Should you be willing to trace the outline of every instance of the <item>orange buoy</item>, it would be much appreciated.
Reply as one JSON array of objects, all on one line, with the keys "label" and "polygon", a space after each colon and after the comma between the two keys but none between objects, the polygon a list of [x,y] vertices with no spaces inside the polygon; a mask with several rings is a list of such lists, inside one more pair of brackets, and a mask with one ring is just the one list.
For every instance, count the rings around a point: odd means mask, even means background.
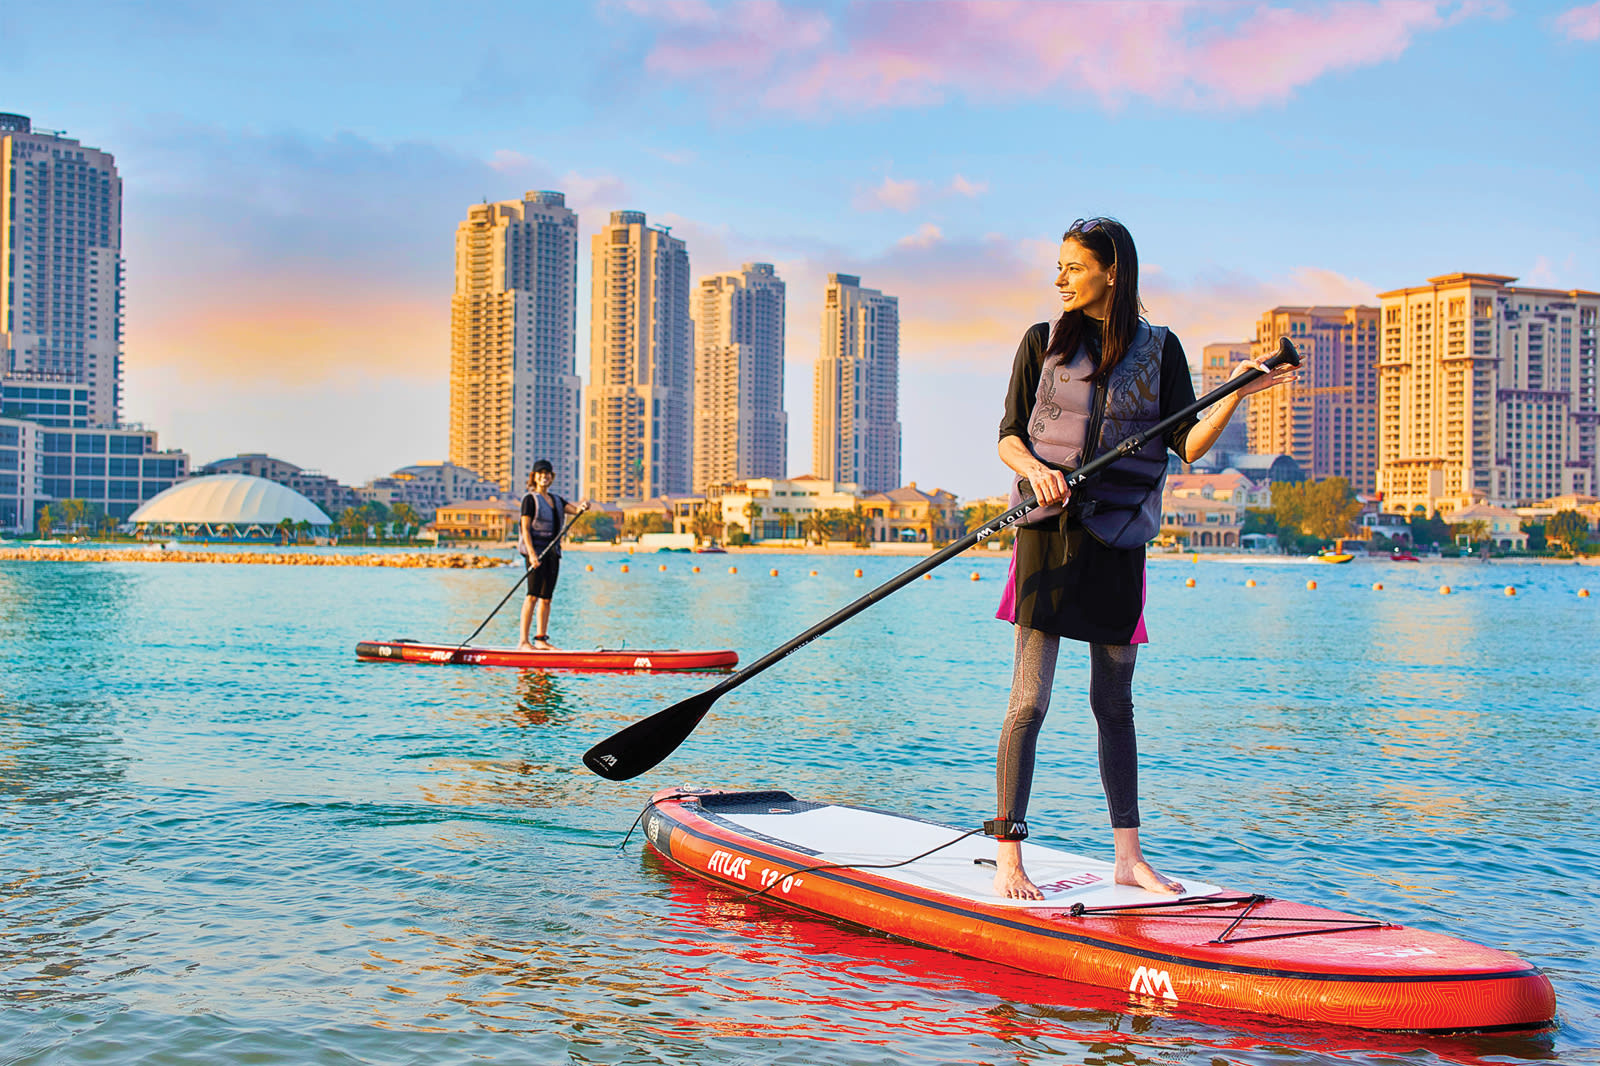
[{"label": "orange buoy", "polygon": [[1305,587],[1309,590],[1316,590],[1318,586],[1316,580],[1308,580]]},{"label": "orange buoy", "polygon": [[1196,581],[1193,577],[1186,579],[1185,586],[1191,588],[1196,587]]},{"label": "orange buoy", "polygon": [[923,575],[923,580],[932,580],[932,573],[927,573]]},{"label": "orange buoy", "polygon": [[1452,591],[1451,586],[1447,585],[1440,586],[1439,593],[1442,595],[1449,595]]},{"label": "orange buoy", "polygon": [[1578,596],[1581,598],[1588,598],[1590,594],[1589,590],[1585,588],[1578,589]]},{"label": "orange buoy", "polygon": [[818,576],[818,571],[816,570],[809,571],[809,576]]},{"label": "orange buoy", "polygon": [[970,580],[974,581],[978,581],[981,579],[980,572],[975,571],[970,574]]},{"label": "orange buoy", "polygon": [[1506,586],[1504,590],[1504,594],[1509,597],[1514,597],[1517,593],[1515,586]]},{"label": "orange buoy", "polygon": [[628,573],[630,568],[628,564],[625,563],[621,565],[620,569],[622,573]]},{"label": "orange buoy", "polygon": [[665,572],[667,568],[666,564],[662,564],[658,567],[660,571]]},{"label": "orange buoy", "polygon": [[587,572],[593,572],[594,568],[593,564],[589,564],[585,566]]},{"label": "orange buoy", "polygon": [[737,574],[737,566],[729,566],[729,574]]},{"label": "orange buoy", "polygon": [[1384,587],[1382,583],[1374,583],[1373,590],[1378,591],[1382,591]]},{"label": "orange buoy", "polygon": [[854,576],[858,578],[862,577],[863,573],[862,569],[858,568],[854,570]]},{"label": "orange buoy", "polygon": [[1245,583],[1246,587],[1250,588],[1254,588],[1257,584],[1254,579],[1248,579]]},{"label": "orange buoy", "polygon": [[691,567],[692,573],[701,573],[701,568],[697,565]]},{"label": "orange buoy", "polygon": [[775,577],[779,576],[779,571],[775,568],[770,570],[770,576]]}]

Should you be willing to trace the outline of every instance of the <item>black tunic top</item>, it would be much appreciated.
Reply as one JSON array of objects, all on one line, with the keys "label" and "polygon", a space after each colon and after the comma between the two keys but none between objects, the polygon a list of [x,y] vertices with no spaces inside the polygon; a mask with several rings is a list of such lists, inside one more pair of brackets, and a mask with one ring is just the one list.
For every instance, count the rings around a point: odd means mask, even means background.
[{"label": "black tunic top", "polygon": [[[1012,564],[1014,623],[1062,637],[1094,643],[1125,644],[1144,642],[1143,620],[1145,548],[1115,549],[1098,542],[1070,512],[1035,526],[1017,527]],[[1028,330],[1016,353],[999,437],[1016,436],[1027,442],[1029,425],[1045,355],[1045,332],[1036,328]],[[1196,401],[1188,364],[1179,339],[1169,330],[1161,353],[1160,414],[1163,419]],[[1197,418],[1190,417],[1166,434],[1167,447],[1180,453]],[[1090,330],[1085,337],[1098,359],[1100,337]]]}]

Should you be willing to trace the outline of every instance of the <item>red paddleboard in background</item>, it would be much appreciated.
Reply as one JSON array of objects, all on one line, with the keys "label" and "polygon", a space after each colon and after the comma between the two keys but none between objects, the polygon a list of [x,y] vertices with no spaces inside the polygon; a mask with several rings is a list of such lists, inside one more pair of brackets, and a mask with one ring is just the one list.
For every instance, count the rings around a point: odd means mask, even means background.
[{"label": "red paddleboard in background", "polygon": [[538,669],[589,671],[638,671],[643,672],[724,670],[738,665],[738,654],[731,650],[638,649],[538,650],[429,644],[406,640],[375,640],[359,642],[356,647],[357,658],[370,661],[405,663],[486,665]]},{"label": "red paddleboard in background", "polygon": [[1113,883],[1111,864],[1031,843],[1022,845],[1028,871],[1047,896],[1044,901],[1003,900],[993,892],[993,842],[935,822],[869,809],[799,800],[785,792],[731,792],[682,788],[657,792],[644,816],[645,839],[664,858],[717,885],[920,943],[1040,975],[1113,989],[1131,1002],[1227,1008],[1306,1022],[1383,1030],[1455,1032],[1524,1030],[1550,1027],[1555,1016],[1554,988],[1541,972],[1517,956],[1455,938],[1357,915],[1235,891],[1181,877],[1188,894],[1179,899]]}]

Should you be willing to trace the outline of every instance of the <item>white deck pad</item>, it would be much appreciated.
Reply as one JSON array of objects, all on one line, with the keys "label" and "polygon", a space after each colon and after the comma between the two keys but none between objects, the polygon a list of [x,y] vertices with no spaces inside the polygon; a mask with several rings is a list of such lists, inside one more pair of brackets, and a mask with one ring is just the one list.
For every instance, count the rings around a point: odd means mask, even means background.
[{"label": "white deck pad", "polygon": [[[1063,908],[1080,903],[1089,908],[1155,903],[1175,897],[1114,883],[1112,863],[1029,842],[1022,843],[1025,870],[1046,896],[1043,901],[1004,899],[994,891],[995,866],[974,861],[995,859],[995,841],[979,834],[904,866],[865,872],[920,889],[934,891],[969,902],[1022,909]],[[785,814],[783,801],[774,801],[768,814],[734,813],[707,809],[707,815],[769,840],[788,843],[817,854],[810,864],[875,865],[900,862],[956,838],[962,830],[920,820],[851,807],[820,806]],[[1216,886],[1167,872],[1183,885],[1185,897],[1209,895],[1220,891]]]}]

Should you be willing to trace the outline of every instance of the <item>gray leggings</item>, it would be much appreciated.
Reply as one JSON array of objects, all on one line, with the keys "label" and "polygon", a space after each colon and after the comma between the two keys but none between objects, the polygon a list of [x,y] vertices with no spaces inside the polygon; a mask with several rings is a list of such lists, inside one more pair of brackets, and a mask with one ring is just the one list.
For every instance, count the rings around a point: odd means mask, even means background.
[{"label": "gray leggings", "polygon": [[[1033,777],[1038,735],[1048,710],[1060,638],[1019,625],[1015,627],[1016,650],[1012,693],[998,749],[997,770],[998,818],[1025,821]],[[1097,721],[1099,765],[1112,827],[1129,828],[1139,827],[1137,757],[1131,688],[1137,653],[1137,645],[1090,644],[1090,705]]]}]

